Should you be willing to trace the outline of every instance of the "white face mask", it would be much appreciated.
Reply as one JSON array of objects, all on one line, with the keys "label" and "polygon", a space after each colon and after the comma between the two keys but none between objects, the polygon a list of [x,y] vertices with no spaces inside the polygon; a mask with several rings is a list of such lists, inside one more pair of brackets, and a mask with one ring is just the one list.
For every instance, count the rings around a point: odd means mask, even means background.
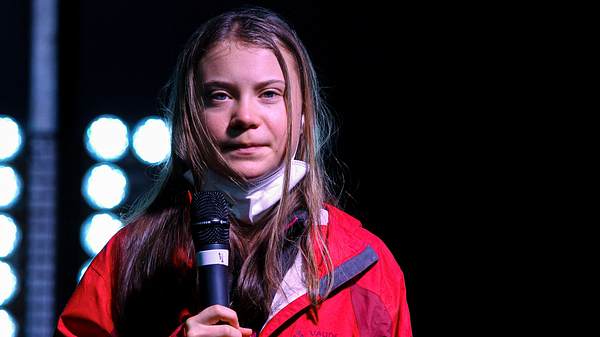
[{"label": "white face mask", "polygon": [[[208,169],[201,187],[201,191],[220,191],[226,194],[233,205],[231,210],[233,215],[239,220],[245,223],[253,223],[261,219],[269,208],[280,200],[283,192],[284,171],[285,167],[283,165],[273,172],[265,176],[252,181],[245,188],[239,186],[233,182],[213,171]],[[290,190],[300,182],[305,175],[308,168],[308,164],[302,161],[292,159],[290,171],[290,178],[288,190]],[[184,173],[184,177],[192,184],[194,184],[192,173],[189,170]]]}]

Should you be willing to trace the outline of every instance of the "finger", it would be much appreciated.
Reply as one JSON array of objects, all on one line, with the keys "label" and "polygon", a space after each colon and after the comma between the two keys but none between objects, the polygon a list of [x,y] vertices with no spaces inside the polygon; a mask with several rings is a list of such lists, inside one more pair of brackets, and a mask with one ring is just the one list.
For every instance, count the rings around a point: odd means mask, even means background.
[{"label": "finger", "polygon": [[[214,325],[209,327],[209,329],[213,330],[215,332],[214,336],[231,337],[242,337],[242,334],[239,329],[233,327],[229,325]],[[212,332],[210,335],[213,336]]]},{"label": "finger", "polygon": [[236,312],[229,308],[219,305],[214,305],[205,309],[193,318],[196,321],[203,324],[213,325],[221,321],[225,322],[237,329],[239,326],[238,318]]},{"label": "finger", "polygon": [[245,328],[241,327],[239,329],[242,334],[243,337],[248,337],[252,336],[253,330],[249,328]]},{"label": "finger", "polygon": [[186,329],[186,336],[191,337],[211,336],[216,337],[243,337],[241,331],[229,325],[209,325],[201,324],[196,322],[196,324],[190,328]]}]

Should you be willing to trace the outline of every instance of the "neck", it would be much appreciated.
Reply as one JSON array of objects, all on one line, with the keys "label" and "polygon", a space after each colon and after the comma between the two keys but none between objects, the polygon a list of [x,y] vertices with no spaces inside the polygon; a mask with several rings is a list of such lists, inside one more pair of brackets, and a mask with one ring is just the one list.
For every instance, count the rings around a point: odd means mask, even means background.
[{"label": "neck", "polygon": [[[232,205],[232,214],[241,222],[251,224],[261,221],[264,216],[281,198],[283,194],[284,182],[285,165],[282,165],[273,171],[261,177],[249,180],[246,184],[241,185],[236,183],[212,170],[209,169],[205,175],[200,189],[204,191],[211,191],[216,190],[225,193],[228,197]],[[298,160],[293,160],[290,164],[290,176],[289,180],[288,191],[297,185],[304,177],[308,168],[306,163]],[[185,173],[186,178],[192,174]]]}]

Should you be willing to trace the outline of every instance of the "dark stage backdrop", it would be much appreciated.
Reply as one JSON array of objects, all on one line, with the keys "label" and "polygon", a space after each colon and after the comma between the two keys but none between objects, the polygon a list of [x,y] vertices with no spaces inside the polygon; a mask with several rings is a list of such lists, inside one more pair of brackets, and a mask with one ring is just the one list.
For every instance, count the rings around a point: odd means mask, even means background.
[{"label": "dark stage backdrop", "polygon": [[[25,126],[27,121],[29,73],[29,5],[27,1],[0,1],[0,115],[9,115],[20,125]],[[6,310],[17,319],[25,316],[25,297],[22,289],[24,284],[26,257],[23,238],[20,244],[11,255],[6,258],[0,258],[0,262],[9,263],[15,270],[19,278],[21,291],[17,292],[13,299],[1,306],[0,310]],[[23,190],[19,201],[9,208],[4,210],[0,209],[0,214],[10,216],[20,228],[22,233],[27,230],[26,217],[27,208],[25,201],[27,192]],[[27,162],[28,151],[26,142],[19,154],[7,163],[0,162],[2,166],[6,165],[13,168],[22,179],[26,177],[28,167]],[[5,286],[6,278],[0,279],[0,285]],[[4,325],[0,329],[0,334],[4,334]],[[6,186],[0,185],[0,191],[5,190]],[[0,134],[0,139],[4,135]]]}]

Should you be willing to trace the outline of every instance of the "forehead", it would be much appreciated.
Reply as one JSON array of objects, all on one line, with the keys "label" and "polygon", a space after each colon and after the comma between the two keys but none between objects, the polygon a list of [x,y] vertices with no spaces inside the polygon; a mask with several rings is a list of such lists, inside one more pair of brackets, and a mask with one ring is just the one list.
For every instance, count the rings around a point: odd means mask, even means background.
[{"label": "forehead", "polygon": [[[273,51],[270,49],[248,44],[238,41],[227,41],[218,43],[211,47],[202,59],[200,63],[204,80],[225,77],[232,79],[241,80],[284,79],[283,71]],[[288,70],[295,74],[295,63],[291,54],[285,48],[279,48],[283,56]]]}]

